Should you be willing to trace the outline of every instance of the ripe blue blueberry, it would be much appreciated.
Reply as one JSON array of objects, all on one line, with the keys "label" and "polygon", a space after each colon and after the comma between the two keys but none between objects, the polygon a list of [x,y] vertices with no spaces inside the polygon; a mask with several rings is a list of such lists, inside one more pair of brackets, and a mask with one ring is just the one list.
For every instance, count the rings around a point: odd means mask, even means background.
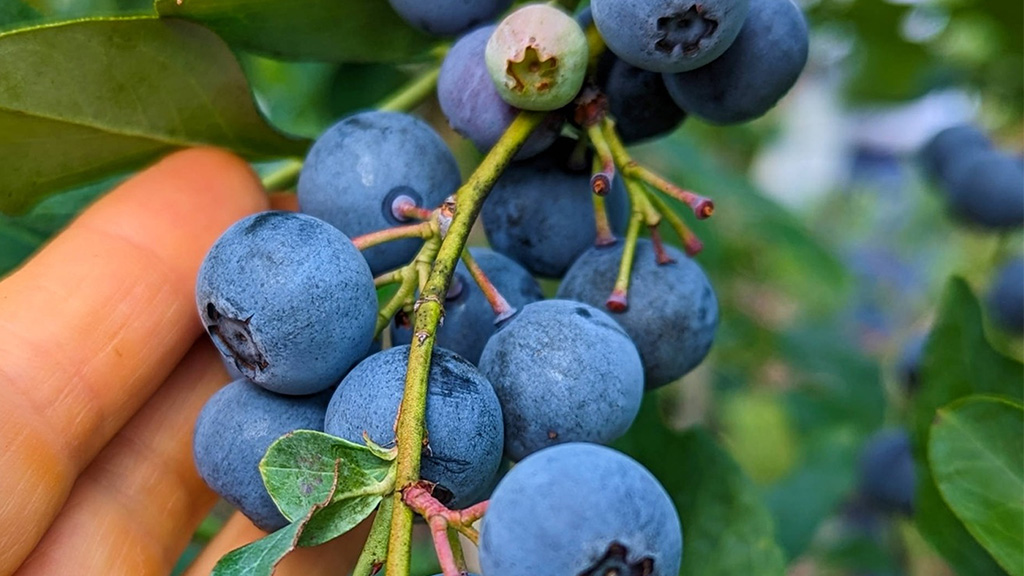
[{"label": "ripe blue blueberry", "polygon": [[953,217],[968,224],[990,229],[1005,230],[1024,226],[1024,163],[1020,159],[997,150],[973,150],[957,157],[952,161],[954,165],[947,168],[947,199]]},{"label": "ripe blue blueberry", "polygon": [[441,36],[456,35],[472,28],[477,25],[491,20],[510,6],[513,0],[433,0],[426,2],[419,0],[389,0],[392,7],[407,23],[430,34]]},{"label": "ripe blue blueberry", "polygon": [[744,122],[760,117],[773,107],[793,86],[803,69],[808,56],[808,32],[806,23],[800,9],[790,0],[757,0],[751,4],[749,13],[738,35],[730,47],[716,59],[699,68],[677,74],[665,75],[665,84],[673,100],[688,113],[718,124],[730,124]]},{"label": "ripe blue blueberry", "polygon": [[642,364],[634,344],[622,329],[605,312],[586,304],[565,300],[545,300],[526,305],[488,340],[480,361],[480,370],[493,385],[500,402],[504,419],[506,456],[517,461],[547,446],[569,442],[609,443],[624,434],[637,415],[644,389]]},{"label": "ripe blue blueberry", "polygon": [[860,460],[860,489],[864,496],[877,507],[882,510],[907,514],[912,514],[915,488],[915,472],[909,436],[904,429],[883,430],[870,438],[863,449]]},{"label": "ripe blue blueberry", "polygon": [[[611,314],[636,344],[644,366],[646,387],[650,389],[669,383],[683,376],[699,364],[709,352],[717,327],[719,315],[717,299],[708,278],[697,263],[671,246],[664,247],[674,263],[662,265],[656,263],[653,247],[648,240],[640,239],[637,243],[628,295],[628,309],[624,312]],[[567,273],[557,292],[557,297],[585,302],[603,308],[615,282],[623,249],[621,242],[613,246],[591,248],[576,261]]]},{"label": "ripe blue blueberry", "polygon": [[[411,115],[391,112],[369,111],[347,117],[324,132],[310,149],[299,177],[297,191],[300,210],[327,221],[352,238],[383,229],[410,223],[395,213],[396,206],[405,200],[429,209],[436,208],[459,187],[461,179],[455,159],[445,144],[429,125]],[[412,259],[423,241],[416,239],[404,239],[368,248],[363,253],[374,275],[399,267]]]},{"label": "ripe blue blueberry", "polygon": [[687,115],[672,99],[660,74],[632,66],[610,52],[606,52],[599,62],[596,78],[599,87],[607,97],[609,112],[616,121],[616,128],[624,143],[631,144],[669,133],[676,129]]},{"label": "ripe blue blueberry", "polygon": [[655,72],[676,73],[694,69],[707,64],[722,54],[733,42],[739,33],[748,12],[750,0],[593,0],[590,5],[595,24],[607,46],[615,55],[636,67]]},{"label": "ripe blue blueberry", "polygon": [[268,494],[259,471],[259,463],[272,443],[280,437],[295,430],[322,430],[325,411],[331,396],[330,390],[311,396],[284,396],[270,392],[243,379],[234,381],[215,393],[204,406],[197,421],[193,439],[193,453],[198,472],[205,482],[217,493],[247,516],[260,529],[271,533],[288,523]]},{"label": "ripe blue blueberry", "polygon": [[992,148],[992,143],[985,133],[973,125],[963,124],[947,128],[939,132],[929,140],[919,153],[919,160],[925,173],[938,183],[944,185],[949,181],[950,169],[955,167],[958,158],[974,151],[988,150]]},{"label": "ripe blue blueberry", "polygon": [[987,304],[990,316],[994,324],[1009,332],[1016,334],[1024,333],[1024,258],[1018,257],[1008,262],[1000,268],[988,291]]},{"label": "ripe blue blueberry", "polygon": [[[426,438],[421,467],[422,478],[437,484],[433,495],[451,508],[463,508],[484,498],[501,461],[503,434],[500,405],[491,385],[475,367],[454,353],[442,348],[434,348],[429,375],[426,414]],[[324,423],[324,432],[356,442],[362,442],[364,431],[376,444],[389,445],[395,442],[395,424],[404,389],[409,346],[397,346],[371,356],[356,366],[339,385],[328,407]]]},{"label": "ripe blue blueberry", "polygon": [[[472,141],[480,151],[487,152],[495,144],[518,113],[518,109],[505,102],[499,94],[488,72],[484,58],[485,47],[495,27],[489,26],[472,31],[458,40],[448,52],[441,67],[437,88],[438,102],[451,127],[457,132]],[[552,120],[537,128],[517,154],[515,159],[525,159],[536,155],[547,149],[558,137],[561,123],[554,114]]]},{"label": "ripe blue blueberry", "polygon": [[543,575],[604,576],[610,574],[660,576],[678,576],[683,550],[682,528],[670,497],[652,474],[631,458],[607,447],[583,443],[568,443],[544,449],[526,458],[512,469],[495,489],[481,527],[479,555],[483,574],[490,576],[534,576]]},{"label": "ripe blue blueberry", "polygon": [[[572,172],[557,162],[557,154],[549,154],[513,165],[501,175],[484,205],[481,216],[488,241],[495,250],[519,262],[534,274],[555,278],[561,277],[576,258],[594,243],[596,236],[589,172]],[[613,231],[625,230],[628,213],[625,190],[620,180],[616,179],[606,200]]]},{"label": "ripe blue blueberry", "polygon": [[[496,329],[496,316],[492,307],[464,264],[460,262],[453,277],[452,286],[444,304],[445,315],[443,325],[438,328],[435,341],[437,345],[452,351],[474,364],[478,364],[482,352],[487,341]],[[510,305],[518,309],[543,298],[540,287],[527,270],[511,259],[490,249],[474,247],[470,251],[477,263],[500,293]],[[391,326],[392,341],[398,344],[409,344],[412,338],[411,325],[393,322]]]},{"label": "ripe blue blueberry", "polygon": [[377,307],[376,294],[369,268],[351,241],[334,227],[312,216],[289,212],[263,212],[237,221],[215,242],[200,267],[196,284],[196,301],[200,317],[216,346],[247,378],[269,390],[286,394],[311,394],[336,384],[350,367],[365,355],[373,338]]}]

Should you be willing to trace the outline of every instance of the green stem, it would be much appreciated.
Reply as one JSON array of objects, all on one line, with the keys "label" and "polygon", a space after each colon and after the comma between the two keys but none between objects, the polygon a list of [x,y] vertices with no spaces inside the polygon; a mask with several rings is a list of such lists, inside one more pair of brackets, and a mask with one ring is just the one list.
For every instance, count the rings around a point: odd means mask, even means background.
[{"label": "green stem", "polygon": [[635,251],[641,225],[643,221],[643,213],[634,211],[630,220],[626,235],[619,271],[613,290],[606,303],[606,307],[613,312],[624,312],[628,307],[628,290]]},{"label": "green stem", "polygon": [[653,192],[648,192],[648,199],[663,216],[678,237],[688,255],[693,256],[700,252],[703,248],[703,244],[682,219],[666,202]]},{"label": "green stem", "polygon": [[289,159],[283,166],[262,178],[262,186],[269,192],[282,191],[292,189],[297,183],[299,174],[303,165],[303,161],[296,159]]},{"label": "green stem", "polygon": [[393,501],[389,498],[385,498],[380,504],[376,513],[368,538],[355,567],[352,576],[372,576],[375,568],[379,568],[385,560],[388,548],[388,542]]},{"label": "green stem", "polygon": [[377,321],[374,334],[375,338],[379,337],[390,322],[392,317],[410,301],[414,298],[417,286],[415,266],[410,265],[401,269],[401,274],[402,278],[400,286],[396,292],[381,308],[378,312]]},{"label": "green stem", "polygon": [[402,502],[402,489],[418,480],[425,428],[425,414],[428,376],[435,334],[450,280],[473,225],[491,188],[530,134],[547,116],[540,112],[521,112],[456,194],[456,210],[449,229],[441,245],[426,285],[422,291],[415,317],[412,343],[409,353],[404,395],[400,406],[397,430],[398,464],[396,488],[386,571],[389,576],[410,576],[412,510]]},{"label": "green stem", "polygon": [[415,108],[433,93],[436,87],[440,71],[440,64],[430,66],[428,70],[414,78],[378,105],[376,109],[380,111],[407,112]]},{"label": "green stem", "polygon": [[458,532],[450,526],[447,531],[449,545],[450,545],[456,565],[461,572],[468,572],[465,558]]}]

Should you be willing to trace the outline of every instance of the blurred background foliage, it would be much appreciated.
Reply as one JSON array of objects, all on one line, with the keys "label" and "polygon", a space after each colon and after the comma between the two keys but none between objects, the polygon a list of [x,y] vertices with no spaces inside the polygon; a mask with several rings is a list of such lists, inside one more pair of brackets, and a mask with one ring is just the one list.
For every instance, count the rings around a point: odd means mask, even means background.
[{"label": "blurred background foliage", "polygon": [[[969,121],[986,129],[1004,150],[1024,152],[1024,4],[1016,0],[807,0],[801,2],[812,28],[811,58],[802,80],[771,115],[747,125],[722,128],[690,119],[672,136],[634,148],[634,155],[684,186],[716,199],[715,217],[693,225],[706,246],[698,261],[708,271],[720,300],[722,321],[709,361],[646,404],[640,422],[620,445],[658,473],[683,513],[702,520],[685,524],[688,554],[683,574],[903,575],[982,574],[1001,570],[989,561],[971,562],[979,546],[966,541],[958,551],[940,550],[934,524],[921,529],[914,517],[880,511],[865,503],[858,486],[858,463],[865,441],[879,430],[912,426],[914,401],[898,368],[905,347],[934,324],[949,276],[965,278],[967,290],[945,295],[949,308],[968,310],[966,319],[942,321],[966,330],[978,322],[971,344],[986,358],[1024,357],[1021,340],[993,329],[971,294],[983,295],[998,264],[1023,252],[1021,232],[998,234],[962,227],[945,214],[944,203],[914,162],[917,149],[940,128]],[[428,63],[289,62],[240,51],[236,53],[258,104],[273,126],[311,139],[344,114],[379,103]],[[124,177],[114,176],[53,195],[20,216],[0,215],[0,275],[14,269],[85,206]],[[146,0],[0,0],[0,30],[88,16],[153,13]],[[443,132],[467,174],[481,157],[473,147],[449,131],[434,102],[428,101],[416,111]],[[930,352],[933,372],[950,371],[967,353],[954,337]],[[748,554],[719,541],[754,525],[768,532],[764,548]],[[730,479],[705,509],[685,496],[709,491],[721,476]],[[749,572],[737,572],[728,555],[752,561]],[[423,574],[434,569],[428,550],[421,550]],[[1019,400],[1021,381],[1000,392]],[[932,510],[928,522],[957,522]],[[680,447],[676,457],[649,446]],[[196,542],[216,531],[206,523]],[[980,338],[981,325],[998,354]],[[1019,363],[1008,360],[1010,374],[1018,375]],[[928,466],[918,450],[918,469]],[[738,537],[740,549],[751,543]]]}]

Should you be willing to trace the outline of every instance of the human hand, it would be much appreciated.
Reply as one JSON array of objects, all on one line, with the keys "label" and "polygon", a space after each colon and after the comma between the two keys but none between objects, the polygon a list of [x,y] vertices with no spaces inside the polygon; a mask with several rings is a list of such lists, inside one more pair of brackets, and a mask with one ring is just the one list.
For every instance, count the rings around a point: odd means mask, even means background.
[{"label": "human hand", "polygon": [[[197,475],[192,458],[192,430],[205,400],[229,380],[219,356],[203,332],[194,304],[194,281],[203,256],[222,231],[239,218],[270,206],[259,182],[245,162],[216,150],[189,150],[171,156],[134,177],[91,207],[30,261],[0,284],[0,495],[0,575],[168,575],[198,524],[218,499]],[[280,566],[278,574],[344,574],[352,566],[366,530],[355,530],[324,546],[292,553]],[[237,513],[190,568],[188,575],[208,574],[214,563],[226,552],[264,535]]]}]

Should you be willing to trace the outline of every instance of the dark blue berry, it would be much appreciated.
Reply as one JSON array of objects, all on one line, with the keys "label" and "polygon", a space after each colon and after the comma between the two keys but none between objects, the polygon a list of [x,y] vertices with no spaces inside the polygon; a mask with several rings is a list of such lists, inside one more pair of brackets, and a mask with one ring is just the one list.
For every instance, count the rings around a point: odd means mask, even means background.
[{"label": "dark blue berry", "polygon": [[[436,344],[458,354],[473,364],[477,364],[486,343],[495,330],[496,317],[493,308],[464,265],[460,261],[453,277],[453,285],[444,304],[444,321],[437,331]],[[506,256],[485,248],[474,247],[469,250],[490,281],[511,306],[518,308],[543,298],[540,287],[527,270]],[[391,328],[392,341],[398,344],[409,344],[412,338],[412,329],[408,322],[403,323],[393,322]]]},{"label": "dark blue berry", "polygon": [[616,128],[624,143],[631,144],[666,134],[675,130],[685,119],[686,113],[673,101],[664,84],[661,74],[634,67],[607,51],[599,62],[596,79],[599,87],[607,98],[610,113],[616,121]]},{"label": "dark blue berry", "polygon": [[665,75],[664,80],[669,93],[678,105],[688,113],[718,124],[730,124],[744,122],[760,117],[773,107],[793,86],[803,69],[808,56],[808,32],[806,23],[800,9],[790,0],[756,0],[751,3],[749,15],[734,42],[721,56],[697,69],[677,74]]},{"label": "dark blue berry", "polygon": [[481,526],[479,555],[483,574],[490,576],[528,576],[549,575],[594,576],[621,575],[678,576],[683,550],[682,530],[672,500],[654,476],[634,460],[610,448],[587,443],[569,443],[547,448],[533,454],[512,468],[494,491]]},{"label": "dark blue berry", "polygon": [[266,212],[247,217],[230,227],[211,248],[199,270],[196,286],[196,302],[200,316],[214,343],[248,379],[272,391],[288,394],[308,394],[326,389],[341,380],[347,370],[365,355],[373,338],[378,301],[369,268],[357,249],[342,232],[315,217],[291,212]]},{"label": "dark blue berry", "polygon": [[[445,144],[429,125],[411,115],[389,112],[369,111],[347,117],[324,132],[310,149],[299,177],[297,192],[301,211],[327,221],[352,238],[383,229],[409,223],[394,213],[396,203],[406,199],[421,207],[434,209],[459,187],[461,177],[455,159]],[[369,248],[363,253],[374,275],[399,267],[412,259],[423,241],[416,239],[404,239]]]},{"label": "dark blue berry", "polygon": [[744,23],[750,6],[750,0],[592,0],[590,5],[594,22],[608,48],[620,58],[637,67],[654,72],[673,73],[696,69],[716,59],[732,44]]},{"label": "dark blue berry", "polygon": [[258,466],[270,445],[281,436],[299,429],[321,431],[325,412],[331,396],[330,390],[311,396],[285,396],[272,393],[243,379],[232,382],[213,395],[204,406],[197,420],[193,441],[194,459],[200,476],[216,492],[241,511],[260,529],[271,533],[288,523],[276,506],[265,488]]},{"label": "dark blue berry", "polygon": [[925,173],[939,184],[944,186],[948,182],[951,168],[955,166],[958,158],[971,152],[991,149],[992,143],[983,131],[972,125],[963,124],[950,127],[939,132],[926,143],[919,153],[919,160]]},{"label": "dark blue berry", "polygon": [[905,430],[895,429],[878,432],[868,440],[861,454],[860,463],[860,488],[864,496],[881,510],[911,514],[913,510],[915,483],[914,461],[911,452],[910,438]]},{"label": "dark blue berry", "polygon": [[[671,246],[664,247],[674,262],[662,266],[656,263],[653,247],[647,239],[640,239],[637,243],[628,293],[628,309],[624,312],[611,314],[636,344],[644,366],[646,387],[650,389],[669,383],[683,376],[699,364],[709,352],[717,327],[719,315],[717,299],[708,278],[697,263]],[[613,246],[589,248],[570,268],[558,290],[556,297],[580,301],[603,308],[613,288],[618,272],[624,244],[620,242]]]},{"label": "dark blue berry", "polygon": [[643,392],[643,367],[634,344],[618,324],[602,311],[587,304],[566,300],[546,300],[526,305],[489,339],[480,361],[480,369],[493,385],[501,404],[505,427],[505,455],[513,460],[519,460],[547,446],[569,442],[609,443],[624,434],[638,413]]},{"label": "dark blue berry", "polygon": [[[503,433],[500,405],[491,385],[475,367],[457,355],[442,348],[434,348],[428,380],[428,394],[426,412],[426,445],[423,452],[421,473],[424,479],[437,484],[433,495],[453,509],[468,506],[485,497],[501,461]],[[370,356],[355,367],[342,381],[331,400],[324,422],[324,432],[356,442],[362,442],[364,431],[372,441],[384,446],[393,445],[395,438],[395,424],[405,385],[409,346],[398,346]]]},{"label": "dark blue berry", "polygon": [[[498,180],[482,209],[482,221],[487,238],[493,249],[512,258],[537,275],[555,278],[561,277],[576,258],[595,242],[596,232],[589,172],[573,172],[563,167],[556,159],[557,153],[547,155],[509,167]],[[624,230],[628,214],[625,189],[617,178],[606,200],[613,230]]]},{"label": "dark blue berry", "polygon": [[969,225],[998,230],[1024,227],[1024,164],[1017,158],[997,150],[975,150],[956,157],[947,169],[947,199],[953,217]]}]

